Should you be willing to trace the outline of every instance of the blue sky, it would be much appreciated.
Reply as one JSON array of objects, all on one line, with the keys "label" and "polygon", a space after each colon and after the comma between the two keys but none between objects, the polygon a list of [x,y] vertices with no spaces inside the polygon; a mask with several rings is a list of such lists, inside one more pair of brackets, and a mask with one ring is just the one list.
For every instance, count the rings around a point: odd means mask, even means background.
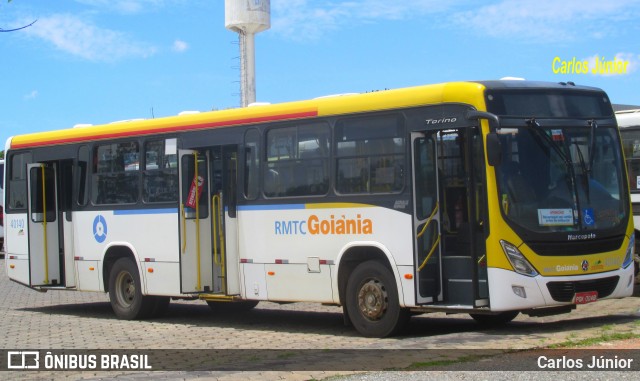
[{"label": "blue sky", "polygon": [[[450,81],[492,79],[511,76],[550,81],[568,81],[605,88],[614,103],[640,105],[640,0],[597,1],[583,0],[488,1],[440,0],[391,1],[387,0],[271,0],[271,29],[256,35],[257,100],[275,103],[339,93],[368,91]],[[79,123],[101,124],[124,119],[162,117],[188,110],[222,109],[240,106],[237,34],[224,29],[224,0],[12,0],[0,0],[0,27],[5,30],[38,20],[33,26],[16,32],[0,33],[0,143],[11,135],[71,127]],[[595,56],[608,60],[616,58],[628,62],[626,74],[608,75],[554,73],[553,59],[594,62]]]}]

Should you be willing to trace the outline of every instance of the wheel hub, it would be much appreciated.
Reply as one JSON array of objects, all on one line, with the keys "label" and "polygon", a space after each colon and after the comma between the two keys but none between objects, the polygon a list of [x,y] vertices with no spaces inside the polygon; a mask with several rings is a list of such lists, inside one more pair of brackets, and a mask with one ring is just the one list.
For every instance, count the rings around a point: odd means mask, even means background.
[{"label": "wheel hub", "polygon": [[119,274],[117,281],[118,289],[121,291],[117,293],[118,302],[124,306],[128,306],[132,304],[135,298],[136,290],[135,283],[133,278],[128,272],[123,272]]},{"label": "wheel hub", "polygon": [[384,284],[376,280],[372,279],[363,284],[358,294],[358,303],[360,311],[364,317],[373,321],[381,319],[384,315],[388,307],[388,296]]}]

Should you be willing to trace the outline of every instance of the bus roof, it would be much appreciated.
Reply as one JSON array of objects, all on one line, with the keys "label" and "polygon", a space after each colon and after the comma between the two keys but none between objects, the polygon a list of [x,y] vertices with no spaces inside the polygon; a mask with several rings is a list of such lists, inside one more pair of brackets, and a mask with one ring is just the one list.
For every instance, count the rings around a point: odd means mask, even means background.
[{"label": "bus roof", "polygon": [[633,110],[622,110],[616,112],[616,116],[617,122],[619,127],[640,127],[640,109]]},{"label": "bus roof", "polygon": [[362,112],[379,111],[443,103],[468,103],[479,109],[484,109],[484,89],[491,88],[545,88],[599,90],[594,88],[553,83],[516,80],[495,80],[497,81],[454,82],[420,86],[336,97],[326,97],[309,100],[242,108],[214,111],[144,120],[133,120],[107,124],[27,134],[13,137],[10,144],[11,149],[27,148],[157,134],[166,134],[269,122],[295,120],[323,116],[354,114]]},{"label": "bus roof", "polygon": [[550,82],[538,81],[516,80],[490,80],[486,81],[476,81],[489,89],[532,89],[539,88],[563,90],[596,91],[602,91],[600,88],[577,85],[572,82]]}]

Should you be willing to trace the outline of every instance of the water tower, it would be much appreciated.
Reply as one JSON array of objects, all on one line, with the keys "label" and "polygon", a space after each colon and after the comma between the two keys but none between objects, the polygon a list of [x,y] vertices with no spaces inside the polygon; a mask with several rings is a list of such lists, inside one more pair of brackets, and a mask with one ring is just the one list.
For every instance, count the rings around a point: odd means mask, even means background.
[{"label": "water tower", "polygon": [[255,34],[270,28],[270,0],[225,0],[225,27],[230,30],[238,33],[240,45],[241,105],[245,107],[256,100],[255,74]]}]

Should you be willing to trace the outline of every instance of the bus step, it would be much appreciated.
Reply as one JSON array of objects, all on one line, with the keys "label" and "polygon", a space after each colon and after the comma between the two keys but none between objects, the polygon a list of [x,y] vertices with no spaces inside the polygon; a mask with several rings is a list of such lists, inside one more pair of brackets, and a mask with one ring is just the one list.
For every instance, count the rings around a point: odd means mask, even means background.
[{"label": "bus step", "polygon": [[419,283],[419,292],[422,297],[437,296],[439,292],[439,283],[435,278],[426,279],[423,277],[421,277]]},{"label": "bus step", "polygon": [[471,279],[448,279],[446,283],[446,298],[445,303],[450,304],[473,305],[474,299],[473,284]]},{"label": "bus step", "polygon": [[240,299],[236,296],[219,294],[206,293],[203,293],[198,295],[199,299],[207,301],[221,301],[232,302]]},{"label": "bus step", "polygon": [[443,262],[443,274],[445,279],[471,279],[473,275],[473,270],[474,262],[471,256],[447,256],[442,258]]}]

